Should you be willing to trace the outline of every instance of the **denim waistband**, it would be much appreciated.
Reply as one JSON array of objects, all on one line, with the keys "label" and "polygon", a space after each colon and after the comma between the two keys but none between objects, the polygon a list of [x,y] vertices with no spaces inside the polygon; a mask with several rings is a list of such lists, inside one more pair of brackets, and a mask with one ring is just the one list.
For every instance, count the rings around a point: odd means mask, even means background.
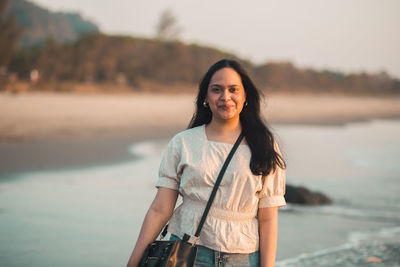
[{"label": "denim waistband", "polygon": [[[259,250],[251,253],[235,253],[221,252],[208,248],[204,246],[198,245],[198,251],[196,259],[195,267],[200,266],[205,266],[210,267],[214,266],[217,267],[236,266],[247,267],[254,267],[259,266]],[[181,240],[177,235],[171,234],[170,240]]]}]

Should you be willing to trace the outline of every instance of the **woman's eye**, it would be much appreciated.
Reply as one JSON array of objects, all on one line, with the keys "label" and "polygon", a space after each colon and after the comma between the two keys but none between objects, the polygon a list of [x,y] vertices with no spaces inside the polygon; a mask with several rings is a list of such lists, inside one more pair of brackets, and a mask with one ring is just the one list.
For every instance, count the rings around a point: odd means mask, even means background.
[{"label": "woman's eye", "polygon": [[219,88],[215,87],[211,89],[213,93],[214,92],[218,92],[221,90]]},{"label": "woman's eye", "polygon": [[235,88],[230,88],[230,92],[234,93],[234,92],[238,91],[238,88],[234,87]]}]

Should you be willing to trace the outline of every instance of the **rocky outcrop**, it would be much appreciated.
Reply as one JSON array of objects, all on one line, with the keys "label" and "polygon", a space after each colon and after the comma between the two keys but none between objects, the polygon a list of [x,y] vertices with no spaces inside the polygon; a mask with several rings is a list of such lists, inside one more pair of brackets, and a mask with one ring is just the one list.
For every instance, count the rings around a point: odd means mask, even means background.
[{"label": "rocky outcrop", "polygon": [[299,187],[290,185],[286,185],[286,189],[285,198],[288,203],[291,203],[307,205],[316,205],[331,204],[333,200],[324,194],[319,192],[313,192],[308,189],[304,187],[300,186]]}]

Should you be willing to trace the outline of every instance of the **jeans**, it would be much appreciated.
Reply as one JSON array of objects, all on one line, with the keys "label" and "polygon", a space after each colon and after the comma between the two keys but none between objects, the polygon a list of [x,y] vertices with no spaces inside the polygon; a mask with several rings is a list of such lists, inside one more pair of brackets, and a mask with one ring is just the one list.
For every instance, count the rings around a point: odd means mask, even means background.
[{"label": "jeans", "polygon": [[[198,251],[195,264],[195,267],[213,267],[211,266],[220,267],[259,267],[259,251],[247,254],[239,253],[229,253],[216,251],[206,247],[198,245]],[[172,234],[171,235],[170,240],[180,240],[180,238]]]}]

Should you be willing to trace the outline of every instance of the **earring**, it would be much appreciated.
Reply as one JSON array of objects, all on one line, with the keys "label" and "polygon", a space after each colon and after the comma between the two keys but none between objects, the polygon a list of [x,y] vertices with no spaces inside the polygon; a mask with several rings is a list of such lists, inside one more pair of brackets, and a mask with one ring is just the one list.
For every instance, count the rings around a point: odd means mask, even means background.
[{"label": "earring", "polygon": [[248,104],[247,101],[245,101],[244,104],[245,108]]},{"label": "earring", "polygon": [[205,108],[208,108],[208,102],[207,104],[206,100],[204,100],[203,105]]}]

